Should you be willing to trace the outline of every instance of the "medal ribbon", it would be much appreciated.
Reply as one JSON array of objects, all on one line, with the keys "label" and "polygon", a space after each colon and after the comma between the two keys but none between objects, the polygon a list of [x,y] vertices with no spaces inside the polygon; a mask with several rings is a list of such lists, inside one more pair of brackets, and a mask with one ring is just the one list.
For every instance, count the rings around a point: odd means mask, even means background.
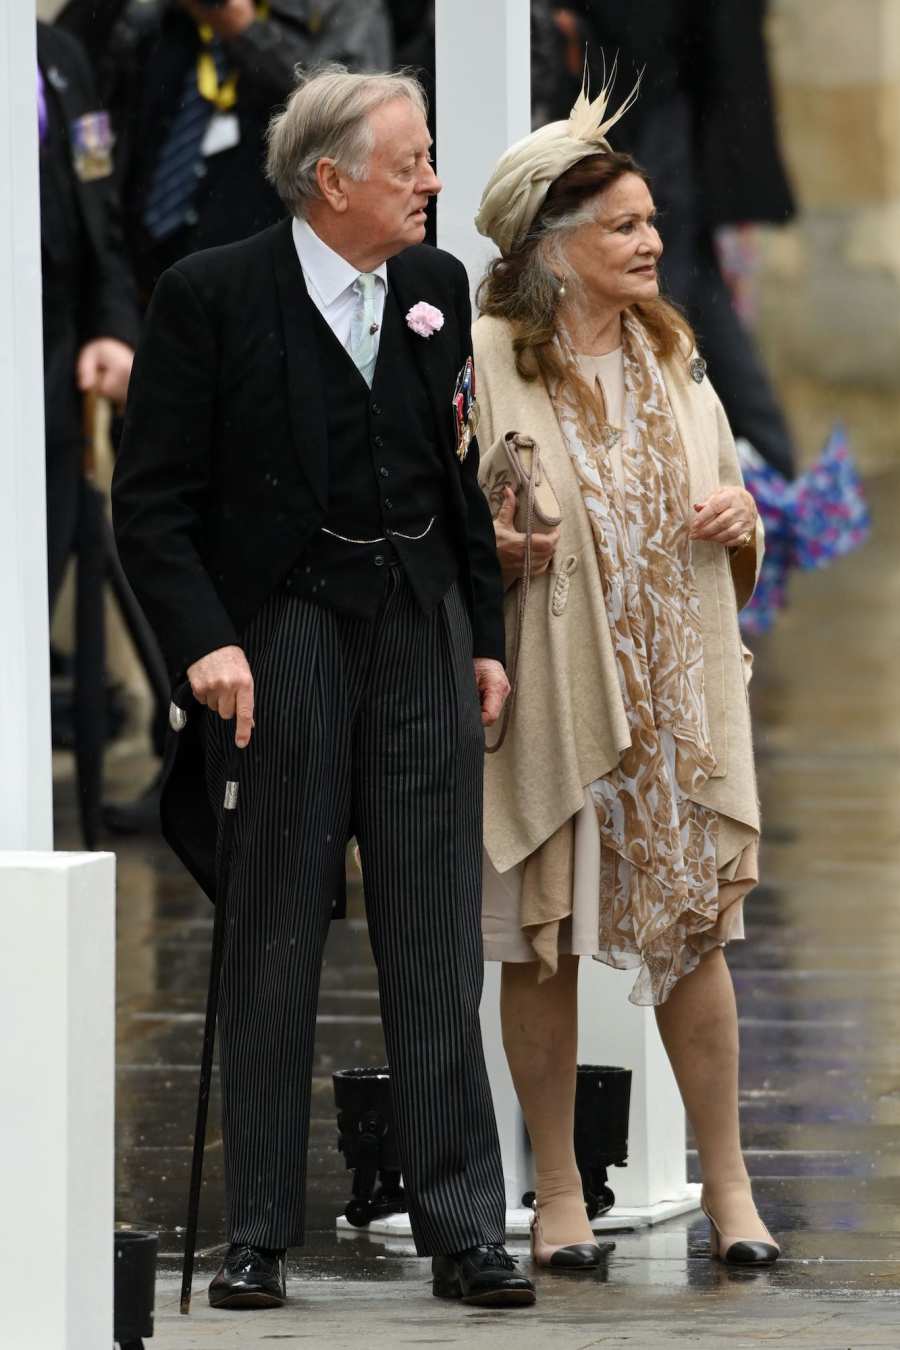
[{"label": "medal ribbon", "polygon": [[[211,48],[215,37],[214,31],[209,24],[200,23],[197,28],[203,46],[197,57],[197,85],[200,95],[214,106],[217,111],[223,113],[230,111],[235,106],[237,99],[238,72],[234,71],[221,83]],[[257,7],[257,19],[264,20],[269,17],[269,6],[266,0],[262,0]]]}]

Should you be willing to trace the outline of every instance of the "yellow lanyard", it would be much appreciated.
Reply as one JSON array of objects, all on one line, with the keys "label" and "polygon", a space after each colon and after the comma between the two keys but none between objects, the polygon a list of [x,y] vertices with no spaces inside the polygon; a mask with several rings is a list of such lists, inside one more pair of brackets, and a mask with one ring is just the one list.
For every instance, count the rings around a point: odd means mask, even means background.
[{"label": "yellow lanyard", "polygon": [[[236,105],[237,97],[238,71],[233,71],[221,84],[211,48],[215,36],[214,31],[208,24],[202,23],[197,26],[203,46],[197,57],[197,84],[200,95],[214,106],[218,112],[228,112]],[[263,0],[258,6],[257,18],[263,20],[269,17],[269,4]]]}]

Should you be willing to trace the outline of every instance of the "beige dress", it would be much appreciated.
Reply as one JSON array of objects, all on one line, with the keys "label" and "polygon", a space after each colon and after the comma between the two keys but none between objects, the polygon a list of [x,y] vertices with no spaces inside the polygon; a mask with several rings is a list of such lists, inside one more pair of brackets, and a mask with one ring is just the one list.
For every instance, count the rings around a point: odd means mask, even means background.
[{"label": "beige dress", "polygon": [[[605,876],[597,813],[588,784],[581,808],[525,859],[501,874],[485,853],[484,868],[483,934],[486,959],[515,962],[539,962],[538,978],[545,978],[555,971],[559,953],[586,956],[619,964],[607,951],[601,951],[601,897]],[[724,837],[717,852],[729,859],[718,871],[718,918],[714,925],[688,939],[699,953],[743,936],[743,898],[757,877],[757,842],[755,834],[734,827],[727,817],[719,817],[715,823]],[[609,426],[622,429],[625,419],[626,388],[624,354],[621,347],[603,356],[577,355],[579,373],[587,385],[599,385]],[[625,483],[621,438],[609,446],[610,466],[621,491]],[[571,897],[562,919],[544,920],[560,913],[559,896]],[[525,915],[538,920],[531,925],[522,922]]]}]

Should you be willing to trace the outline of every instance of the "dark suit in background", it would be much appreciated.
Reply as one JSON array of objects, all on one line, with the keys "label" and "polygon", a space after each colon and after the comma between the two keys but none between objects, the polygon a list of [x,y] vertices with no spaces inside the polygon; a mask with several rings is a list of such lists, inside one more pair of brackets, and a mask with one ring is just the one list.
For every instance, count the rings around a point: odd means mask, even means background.
[{"label": "dark suit in background", "polygon": [[[315,1011],[323,944],[350,834],[358,838],[413,1231],[419,1253],[448,1253],[503,1240],[505,1207],[502,1171],[478,1022],[482,970],[480,923],[483,738],[471,659],[503,657],[502,589],[489,510],[477,482],[477,444],[460,460],[450,402],[456,378],[471,351],[468,281],[458,261],[424,245],[391,258],[379,351],[370,390],[308,296],[288,220],[240,244],[193,255],[162,276],[150,309],[135,367],[113,493],[115,527],[126,571],[162,643],[174,680],[195,660],[225,645],[243,645],[255,682],[255,732],[242,756],[220,1008],[223,1114],[231,1241],[272,1250],[301,1243]],[[200,709],[180,738],[162,801],[166,835],[203,885],[213,892],[212,859],[234,728]],[[427,338],[412,333],[403,317],[421,299],[443,311],[444,326]]]},{"label": "dark suit in background", "polygon": [[146,301],[163,269],[191,252],[244,238],[281,218],[282,206],[263,175],[265,130],[272,114],[295,86],[295,69],[335,60],[355,69],[387,69],[391,60],[390,30],[382,0],[270,0],[269,15],[223,45],[227,66],[238,73],[236,113],[240,128],[238,144],[198,161],[197,187],[183,226],[163,239],[154,239],[146,227],[146,209],[156,167],[195,71],[200,44],[196,24],[174,0],[69,0],[57,22],[91,42],[95,62],[122,144],[123,195],[127,235],[142,296]]},{"label": "dark suit in background", "polygon": [[[713,233],[719,226],[752,222],[784,224],[793,214],[794,206],[778,146],[764,35],[766,0],[596,0],[568,8],[581,12],[593,92],[601,88],[604,55],[608,70],[618,53],[618,74],[612,97],[614,107],[627,95],[640,69],[645,69],[639,100],[609,135],[614,148],[631,152],[651,175],[665,249],[662,267],[667,293],[683,306],[696,329],[711,378],[723,402],[735,435],[747,438],[771,465],[790,477],[793,464],[793,442],[773,388],[752,339],[735,312],[717,257]],[[556,109],[557,118],[568,115],[574,81]]]},{"label": "dark suit in background", "polygon": [[79,350],[92,339],[107,337],[136,346],[140,324],[134,289],[123,246],[119,208],[112,175],[111,146],[98,146],[98,154],[89,162],[82,142],[91,135],[100,106],[88,61],[76,40],[41,23],[37,31],[38,64],[44,78],[46,125],[40,148],[40,173],[49,590],[52,607],[75,538],[84,444],[82,397],[75,382]]}]

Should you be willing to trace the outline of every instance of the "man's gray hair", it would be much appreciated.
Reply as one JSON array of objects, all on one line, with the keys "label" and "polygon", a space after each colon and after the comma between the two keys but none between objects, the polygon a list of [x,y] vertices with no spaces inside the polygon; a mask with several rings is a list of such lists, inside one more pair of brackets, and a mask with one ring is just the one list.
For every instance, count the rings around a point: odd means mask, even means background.
[{"label": "man's gray hair", "polygon": [[267,131],[267,177],[293,215],[305,216],[310,202],[321,197],[315,176],[319,159],[328,158],[357,182],[365,179],[375,137],[368,116],[382,105],[403,98],[427,115],[426,95],[416,77],[405,73],[352,73],[340,65],[334,64],[304,74],[281,112],[273,117]]}]

